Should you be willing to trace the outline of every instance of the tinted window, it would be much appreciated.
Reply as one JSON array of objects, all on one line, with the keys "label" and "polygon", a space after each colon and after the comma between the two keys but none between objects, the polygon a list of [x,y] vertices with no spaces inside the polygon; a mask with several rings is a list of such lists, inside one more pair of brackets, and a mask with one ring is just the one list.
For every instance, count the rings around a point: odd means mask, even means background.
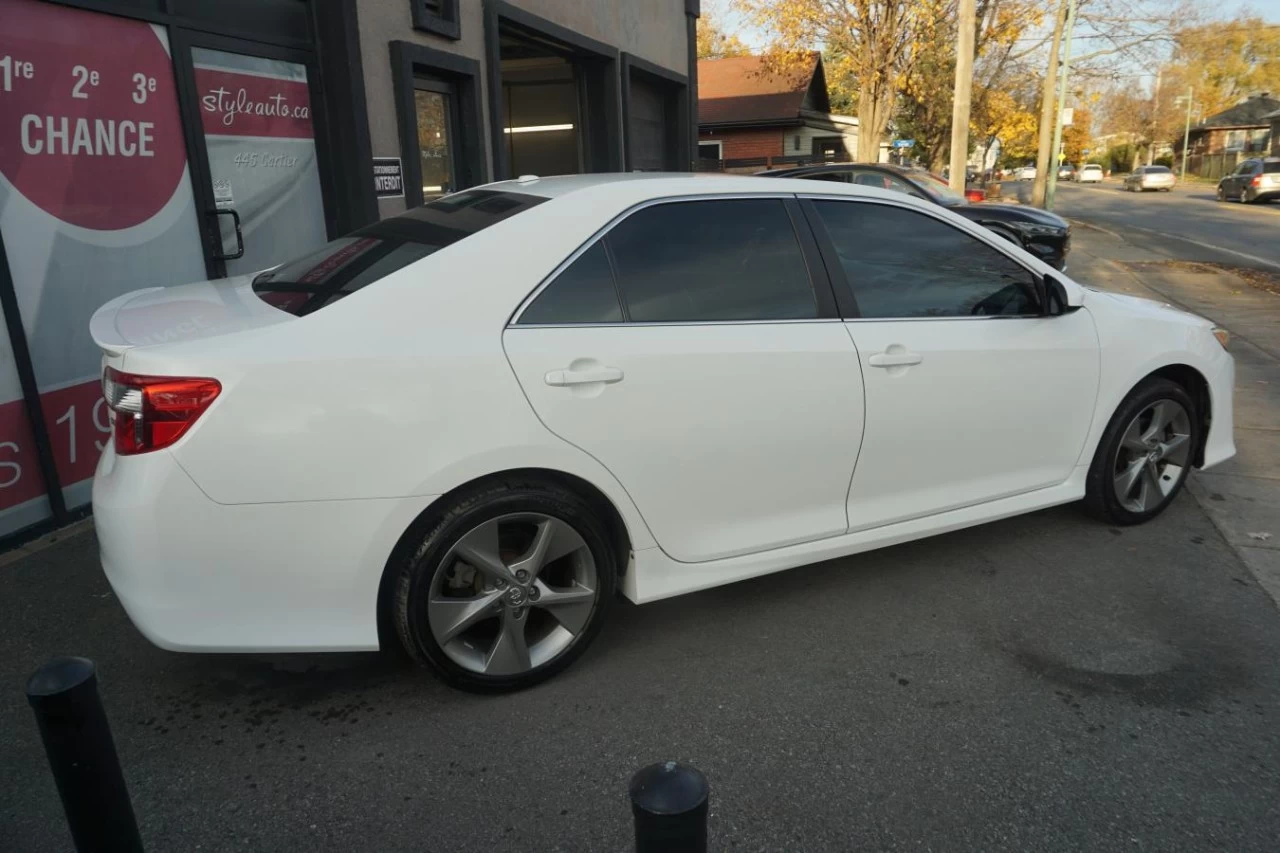
[{"label": "tinted window", "polygon": [[1268,173],[1280,173],[1280,161],[1268,161],[1263,163],[1263,172]]},{"label": "tinted window", "polygon": [[475,190],[446,196],[400,215],[362,228],[311,253],[261,274],[254,279],[253,290],[266,302],[298,316],[311,313],[440,249],[544,201],[542,197],[515,193]]},{"label": "tinted window", "polygon": [[926,215],[897,207],[868,203],[815,201],[857,300],[863,318],[899,318],[1039,314],[1039,307],[1033,276],[1019,264],[969,234]]},{"label": "tinted window", "polygon": [[852,170],[854,184],[891,190],[911,194],[913,189],[905,182],[887,173],[873,170]]},{"label": "tinted window", "polygon": [[597,242],[557,276],[534,300],[524,311],[519,320],[519,324],[572,324],[620,322],[623,318],[608,257],[603,242]]},{"label": "tinted window", "polygon": [[817,308],[807,269],[788,214],[781,199],[754,199],[671,203],[647,207],[626,218],[606,237],[615,260],[619,288],[632,322],[759,320],[816,318]]},{"label": "tinted window", "polygon": [[1166,174],[1170,173],[1170,169],[1164,166],[1150,166],[1145,168],[1145,171],[1149,174]]}]

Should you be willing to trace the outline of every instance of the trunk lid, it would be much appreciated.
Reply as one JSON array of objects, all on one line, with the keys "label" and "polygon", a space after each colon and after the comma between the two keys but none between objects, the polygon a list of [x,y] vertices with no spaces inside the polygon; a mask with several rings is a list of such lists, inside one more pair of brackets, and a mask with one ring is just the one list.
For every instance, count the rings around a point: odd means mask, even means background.
[{"label": "trunk lid", "polygon": [[129,349],[221,335],[295,320],[294,316],[270,304],[252,290],[253,274],[237,277],[163,288],[149,288],[128,293],[105,304],[94,313],[90,321],[90,334],[112,364]]}]

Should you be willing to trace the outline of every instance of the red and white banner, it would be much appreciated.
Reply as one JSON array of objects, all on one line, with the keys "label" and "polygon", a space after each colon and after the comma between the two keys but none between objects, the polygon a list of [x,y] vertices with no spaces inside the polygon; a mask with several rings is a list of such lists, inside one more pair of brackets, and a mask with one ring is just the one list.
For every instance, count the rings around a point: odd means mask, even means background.
[{"label": "red and white banner", "polygon": [[[58,471],[71,506],[88,500],[88,483],[109,431],[99,383],[100,354],[87,333],[88,319],[98,306],[123,293],[148,286],[176,284],[206,278],[171,59],[165,29],[142,22],[35,0],[0,0],[0,225]],[[39,520],[48,510],[36,452],[8,340],[0,334],[0,534]]]}]

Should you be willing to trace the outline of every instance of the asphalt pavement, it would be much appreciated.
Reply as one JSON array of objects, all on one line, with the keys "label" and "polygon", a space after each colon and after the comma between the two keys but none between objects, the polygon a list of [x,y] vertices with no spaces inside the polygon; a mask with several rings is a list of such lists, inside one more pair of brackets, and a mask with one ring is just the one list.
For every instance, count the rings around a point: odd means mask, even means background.
[{"label": "asphalt pavement", "polygon": [[[393,655],[180,655],[155,649],[132,628],[98,568],[92,531],[83,531],[0,567],[0,851],[65,851],[71,844],[21,685],[52,654],[80,654],[95,658],[145,843],[152,851],[623,851],[631,846],[626,780],[638,767],[671,757],[700,767],[711,780],[711,844],[714,850],[1275,851],[1280,833],[1280,613],[1221,527],[1185,492],[1153,523],[1123,530],[1095,522],[1068,506],[640,607],[621,601],[595,646],[568,672],[537,688],[513,695],[481,697],[451,691]],[[1123,290],[1139,286],[1144,271],[1111,261],[1136,246],[1080,226],[1071,272]],[[1250,456],[1248,472],[1280,480],[1265,458]],[[1274,400],[1279,383],[1254,390]]]},{"label": "asphalt pavement", "polygon": [[[1234,202],[1217,202],[1213,184],[1183,183],[1170,192],[1125,192],[1119,182],[1108,181],[1100,184],[1059,183],[1055,211],[1069,218],[1090,221],[1131,236],[1149,250],[1171,259],[1201,260],[1280,270],[1280,203],[1262,204],[1242,204]],[[1029,182],[1018,189],[1029,193]]]}]

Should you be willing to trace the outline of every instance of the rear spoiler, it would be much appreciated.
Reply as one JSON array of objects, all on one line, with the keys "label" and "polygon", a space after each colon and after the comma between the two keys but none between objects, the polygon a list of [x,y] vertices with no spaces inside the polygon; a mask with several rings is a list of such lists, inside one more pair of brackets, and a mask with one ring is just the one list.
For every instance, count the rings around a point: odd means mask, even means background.
[{"label": "rear spoiler", "polygon": [[104,304],[92,315],[89,325],[90,334],[97,346],[109,357],[117,357],[134,346],[119,333],[115,322],[118,311],[126,304],[142,294],[163,289],[162,287],[152,287],[128,292]]}]

